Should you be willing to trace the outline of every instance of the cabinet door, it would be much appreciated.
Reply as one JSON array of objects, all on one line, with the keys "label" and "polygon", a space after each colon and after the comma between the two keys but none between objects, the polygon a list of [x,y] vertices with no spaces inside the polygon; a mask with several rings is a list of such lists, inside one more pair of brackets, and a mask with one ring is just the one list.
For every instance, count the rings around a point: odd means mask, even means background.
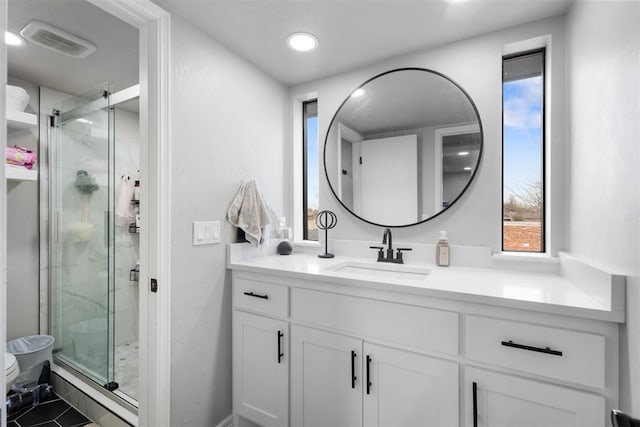
[{"label": "cabinet door", "polygon": [[298,427],[324,426],[362,426],[362,378],[361,374],[362,340],[295,325],[292,328],[292,388],[291,403],[292,425]]},{"label": "cabinet door", "polygon": [[458,364],[456,363],[409,352],[376,345],[364,342],[364,380],[363,384],[364,394],[364,426],[457,426],[459,422],[459,397]]},{"label": "cabinet door", "polygon": [[287,349],[288,335],[288,323],[242,312],[234,311],[233,328],[233,399],[234,413],[264,426],[288,426],[288,388],[289,374],[288,370],[289,356]]},{"label": "cabinet door", "polygon": [[[467,368],[465,374],[466,426],[502,427],[547,426],[605,426],[605,402],[603,397],[569,388],[475,368]],[[474,383],[477,392],[474,400]],[[476,418],[477,424],[473,423]]]}]

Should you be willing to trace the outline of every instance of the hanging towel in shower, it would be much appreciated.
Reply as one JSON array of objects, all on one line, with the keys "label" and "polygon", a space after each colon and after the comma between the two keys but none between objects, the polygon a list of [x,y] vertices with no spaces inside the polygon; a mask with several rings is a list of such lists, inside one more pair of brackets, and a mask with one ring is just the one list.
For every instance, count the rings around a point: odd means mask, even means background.
[{"label": "hanging towel in shower", "polygon": [[272,223],[272,219],[275,215],[262,196],[255,180],[243,182],[239,189],[228,210],[228,222],[244,231],[246,240],[256,247],[260,247],[268,237],[268,226]]},{"label": "hanging towel in shower", "polygon": [[115,208],[116,224],[120,226],[128,226],[135,220],[135,211],[131,203],[134,191],[134,182],[129,176],[123,175],[116,189]]}]

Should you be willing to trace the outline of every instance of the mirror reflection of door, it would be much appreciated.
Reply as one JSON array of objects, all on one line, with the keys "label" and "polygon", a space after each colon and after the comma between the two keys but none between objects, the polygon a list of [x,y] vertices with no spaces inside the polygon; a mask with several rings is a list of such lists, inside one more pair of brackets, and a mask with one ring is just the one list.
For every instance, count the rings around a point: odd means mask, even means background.
[{"label": "mirror reflection of door", "polygon": [[375,218],[380,224],[413,223],[418,222],[418,187],[417,136],[413,134],[393,137],[365,140],[361,144],[361,161],[359,165],[361,182],[360,191],[354,196],[362,198],[360,202],[362,216],[366,218]]}]

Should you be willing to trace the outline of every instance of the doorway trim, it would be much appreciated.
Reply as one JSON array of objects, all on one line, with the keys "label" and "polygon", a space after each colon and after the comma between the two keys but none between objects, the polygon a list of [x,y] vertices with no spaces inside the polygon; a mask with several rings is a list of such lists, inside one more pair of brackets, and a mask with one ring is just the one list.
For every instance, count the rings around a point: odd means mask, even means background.
[{"label": "doorway trim", "polygon": [[[139,29],[140,71],[141,191],[141,206],[147,206],[141,212],[140,253],[140,290],[139,395],[138,426],[170,426],[170,399],[171,313],[170,300],[171,294],[170,247],[171,225],[170,163],[171,145],[170,106],[169,102],[171,69],[170,44],[170,14],[149,0],[87,0],[91,3]],[[151,278],[157,281],[157,292],[151,292],[150,284]]]},{"label": "doorway trim", "polygon": [[[171,151],[170,128],[170,14],[149,0],[87,0],[95,5],[139,29],[140,51],[140,114],[141,146],[141,206],[147,206],[141,212],[140,255],[140,293],[139,398],[138,425],[143,426],[170,426],[170,387],[171,325],[170,242],[171,230],[170,157]],[[151,278],[157,281],[157,292],[152,292],[150,286]]]},{"label": "doorway trim", "polygon": [[[7,285],[6,276],[6,251],[7,247],[6,220],[6,202],[7,194],[5,165],[0,168],[0,216],[2,219],[0,221],[0,342],[6,343],[7,305],[6,294]],[[0,99],[4,100],[6,96],[7,72],[7,49],[5,43],[0,43]],[[0,136],[0,152],[5,152],[7,131],[6,124],[6,107],[4,102],[0,102]],[[0,34],[4,34],[7,28],[7,20],[8,2],[5,1],[0,3]],[[6,390],[6,376],[0,376],[0,389]],[[4,352],[0,352],[0,365],[4,366]],[[4,418],[5,411],[2,411],[1,425],[6,425]]]}]

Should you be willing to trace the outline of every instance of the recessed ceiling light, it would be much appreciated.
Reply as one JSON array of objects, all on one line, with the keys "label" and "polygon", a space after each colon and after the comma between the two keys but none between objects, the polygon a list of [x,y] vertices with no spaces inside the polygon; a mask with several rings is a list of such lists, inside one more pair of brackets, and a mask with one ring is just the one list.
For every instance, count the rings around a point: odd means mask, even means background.
[{"label": "recessed ceiling light", "polygon": [[351,95],[351,97],[359,97],[363,95],[365,93],[363,89],[359,88],[358,87]]},{"label": "recessed ceiling light", "polygon": [[461,156],[465,156],[469,155],[469,152],[467,151],[462,151],[457,153],[459,154],[457,155]]},{"label": "recessed ceiling light", "polygon": [[287,43],[290,48],[297,51],[305,52],[313,50],[317,47],[318,43],[318,39],[313,35],[309,33],[295,33],[287,36]]},{"label": "recessed ceiling light", "polygon": [[473,169],[470,167],[464,167],[464,170],[466,171],[470,171]]},{"label": "recessed ceiling light", "polygon": [[5,31],[5,42],[7,45],[16,46],[22,45],[24,44],[24,40],[19,36],[11,32],[7,31]]}]

